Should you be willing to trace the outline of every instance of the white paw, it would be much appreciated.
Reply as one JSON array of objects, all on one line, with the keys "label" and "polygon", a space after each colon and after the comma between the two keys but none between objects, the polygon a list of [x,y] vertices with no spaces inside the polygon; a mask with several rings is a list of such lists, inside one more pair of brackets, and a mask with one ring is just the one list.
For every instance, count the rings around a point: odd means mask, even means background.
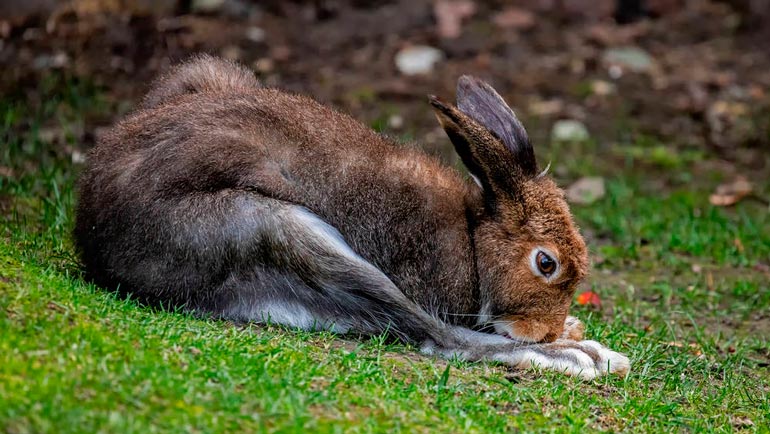
[{"label": "white paw", "polygon": [[579,377],[588,380],[608,374],[626,375],[630,368],[630,363],[627,357],[611,350],[594,341],[580,341],[558,340],[554,343],[534,345],[519,348],[507,354],[496,354],[493,358],[510,366],[524,369],[534,367],[562,372],[567,375]]},{"label": "white paw", "polygon": [[592,349],[600,355],[600,361],[596,365],[598,371],[602,374],[615,374],[624,376],[628,375],[630,368],[630,361],[628,357],[623,354],[614,351],[606,347],[595,341],[589,340],[578,342],[580,344]]}]

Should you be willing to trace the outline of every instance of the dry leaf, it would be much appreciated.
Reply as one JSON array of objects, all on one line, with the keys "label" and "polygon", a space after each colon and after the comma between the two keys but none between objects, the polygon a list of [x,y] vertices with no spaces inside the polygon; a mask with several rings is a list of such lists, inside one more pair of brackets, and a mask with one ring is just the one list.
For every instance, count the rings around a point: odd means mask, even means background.
[{"label": "dry leaf", "polygon": [[525,30],[531,28],[535,25],[535,18],[533,13],[527,10],[515,7],[509,7],[495,15],[492,19],[496,25],[502,28],[511,28],[521,30]]},{"label": "dry leaf", "polygon": [[467,0],[439,0],[434,5],[434,13],[437,24],[437,31],[440,37],[450,39],[460,37],[462,20],[473,15],[476,10],[476,6],[474,2]]},{"label": "dry leaf", "polygon": [[597,307],[601,307],[601,300],[599,296],[595,293],[591,291],[587,291],[582,293],[577,296],[576,301],[580,305],[591,305]]},{"label": "dry leaf", "polygon": [[733,241],[734,246],[735,246],[738,251],[738,252],[743,253],[745,250],[745,248],[742,242],[739,238],[735,238]]},{"label": "dry leaf", "polygon": [[49,301],[47,304],[47,308],[58,313],[63,313],[67,311],[67,309],[63,306],[53,301]]},{"label": "dry leaf", "polygon": [[665,343],[666,346],[678,348],[689,348],[690,352],[697,357],[703,356],[703,354],[701,349],[697,343],[690,343],[685,345],[684,343],[676,341],[673,341]]},{"label": "dry leaf", "polygon": [[750,419],[748,417],[736,416],[732,416],[731,418],[731,422],[735,427],[742,428],[749,428],[755,426],[754,422]]},{"label": "dry leaf", "polygon": [[551,116],[556,115],[564,111],[564,102],[559,99],[551,99],[549,100],[542,100],[534,101],[528,105],[529,110],[533,115],[540,116]]},{"label": "dry leaf", "polygon": [[0,166],[0,178],[14,178],[15,176],[15,172],[12,168],[4,166]]},{"label": "dry leaf", "polygon": [[752,193],[753,187],[746,177],[740,175],[730,182],[719,185],[713,194],[709,198],[710,203],[715,206],[730,206],[735,204],[742,199]]}]

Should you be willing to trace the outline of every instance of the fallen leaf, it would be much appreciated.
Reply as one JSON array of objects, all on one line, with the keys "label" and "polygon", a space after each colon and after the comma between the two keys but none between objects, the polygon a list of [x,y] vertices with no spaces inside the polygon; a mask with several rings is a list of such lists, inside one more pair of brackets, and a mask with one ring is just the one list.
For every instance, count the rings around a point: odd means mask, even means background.
[{"label": "fallen leaf", "polygon": [[498,26],[505,29],[509,28],[521,30],[531,29],[535,24],[535,17],[533,13],[527,10],[515,7],[509,7],[495,15],[491,20]]},{"label": "fallen leaf", "polygon": [[67,309],[63,306],[53,301],[49,301],[47,304],[47,308],[58,313],[62,313],[66,312]]},{"label": "fallen leaf", "polygon": [[732,416],[731,418],[731,422],[733,426],[740,428],[749,428],[755,426],[754,422],[750,419],[747,417],[736,416]]},{"label": "fallen leaf", "polygon": [[603,178],[599,177],[584,177],[575,182],[567,188],[566,193],[567,201],[571,203],[580,204],[590,204],[602,198],[606,192]]},{"label": "fallen leaf", "polygon": [[560,113],[564,110],[564,102],[559,99],[551,99],[549,100],[542,100],[534,101],[528,105],[529,110],[533,115],[540,116],[551,116],[556,115]]},{"label": "fallen leaf", "polygon": [[12,168],[4,166],[0,166],[0,178],[14,178],[15,176],[15,172]]},{"label": "fallen leaf", "polygon": [[739,238],[735,238],[733,241],[733,243],[737,250],[741,253],[743,253],[745,250],[744,246],[742,242]]},{"label": "fallen leaf", "polygon": [[599,296],[595,293],[591,291],[587,291],[582,293],[577,296],[576,301],[579,305],[589,305],[597,307],[601,307],[601,300]]},{"label": "fallen leaf", "polygon": [[476,10],[476,6],[474,2],[467,0],[438,0],[434,5],[434,14],[437,24],[437,31],[440,37],[448,39],[453,39],[459,37],[461,33],[461,28],[462,20],[473,15]]},{"label": "fallen leaf", "polygon": [[672,341],[664,344],[669,347],[680,348],[688,348],[689,350],[694,356],[699,357],[704,356],[700,347],[697,343],[693,343],[685,344],[681,342],[676,341]]},{"label": "fallen leaf", "polygon": [[740,175],[728,183],[720,184],[716,189],[714,193],[709,196],[709,202],[715,206],[730,206],[735,204],[745,197],[752,193],[753,187],[746,177]]}]

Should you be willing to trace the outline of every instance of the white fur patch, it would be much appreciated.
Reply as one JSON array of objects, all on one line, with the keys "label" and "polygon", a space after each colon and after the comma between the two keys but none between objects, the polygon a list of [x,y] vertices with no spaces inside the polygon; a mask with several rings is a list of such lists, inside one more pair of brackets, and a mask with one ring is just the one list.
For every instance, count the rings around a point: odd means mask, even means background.
[{"label": "white fur patch", "polygon": [[334,251],[357,262],[362,262],[370,265],[362,258],[358,254],[354,252],[344,239],[341,233],[335,228],[327,223],[304,207],[295,206],[291,208],[291,212],[296,220],[311,229],[312,233],[317,234],[318,238],[315,240],[320,244],[324,244]]},{"label": "white fur patch", "polygon": [[343,334],[348,332],[353,328],[353,324],[349,321],[344,319],[339,319],[319,318],[315,316],[306,308],[299,303],[275,301],[272,301],[249,307],[241,305],[230,310],[227,315],[259,323],[264,323],[277,324],[297,328],[304,330],[326,330],[335,333]]},{"label": "white fur patch", "polygon": [[260,323],[267,323],[278,324],[308,330],[313,329],[317,321],[309,310],[297,303],[274,301],[255,304],[251,306],[243,304],[235,305],[226,315]]}]

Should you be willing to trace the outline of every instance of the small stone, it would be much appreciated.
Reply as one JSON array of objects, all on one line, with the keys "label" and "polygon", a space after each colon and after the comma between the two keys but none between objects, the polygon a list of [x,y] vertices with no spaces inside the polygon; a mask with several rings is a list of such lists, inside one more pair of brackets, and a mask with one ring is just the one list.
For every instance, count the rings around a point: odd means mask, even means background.
[{"label": "small stone", "polygon": [[603,96],[607,96],[613,94],[616,90],[616,86],[612,83],[602,80],[594,80],[591,84],[591,90],[594,95]]},{"label": "small stone", "polygon": [[222,49],[221,53],[222,57],[229,60],[236,61],[240,60],[243,56],[243,51],[240,47],[233,45],[228,45]]},{"label": "small stone", "polygon": [[225,2],[225,0],[192,0],[190,5],[190,9],[194,12],[199,13],[211,13],[216,12],[221,9]]},{"label": "small stone", "polygon": [[253,42],[257,43],[261,42],[265,40],[266,32],[262,28],[255,26],[250,26],[246,31],[245,35],[247,39]]},{"label": "small stone", "polygon": [[590,138],[587,128],[581,121],[566,119],[568,120],[560,120],[555,123],[552,128],[551,137],[553,141],[574,142],[584,141]]},{"label": "small stone", "polygon": [[531,113],[538,116],[552,116],[557,115],[563,112],[564,108],[564,102],[559,99],[552,99],[550,100],[544,100],[534,101],[530,103],[528,108]]},{"label": "small stone", "polygon": [[82,152],[76,149],[72,151],[71,156],[71,160],[73,164],[82,164],[86,162],[86,154]]},{"label": "small stone", "polygon": [[33,67],[38,70],[49,69],[60,69],[66,67],[70,62],[70,58],[66,53],[62,52],[58,52],[52,55],[41,55],[35,58],[33,62]]},{"label": "small stone", "polygon": [[267,73],[272,72],[275,67],[275,63],[272,59],[268,58],[260,58],[254,62],[254,69],[261,73]]},{"label": "small stone", "polygon": [[420,45],[408,47],[401,50],[395,55],[395,62],[398,69],[403,75],[413,75],[426,74],[432,72],[435,64],[441,60],[444,56],[442,51],[433,47]]},{"label": "small stone", "polygon": [[621,78],[623,74],[623,70],[620,66],[616,65],[611,65],[608,69],[608,74],[612,79],[616,80]]},{"label": "small stone", "polygon": [[600,177],[583,177],[575,182],[567,188],[566,193],[567,201],[571,203],[585,205],[593,203],[603,197],[606,192],[604,179]]},{"label": "small stone", "polygon": [[392,129],[400,129],[402,128],[404,124],[404,120],[402,116],[398,114],[395,114],[388,117],[388,126]]},{"label": "small stone", "polygon": [[614,66],[634,72],[640,73],[649,72],[653,67],[654,62],[651,56],[645,51],[638,47],[632,46],[627,47],[611,48],[605,51],[603,55],[603,61],[610,67]]}]

